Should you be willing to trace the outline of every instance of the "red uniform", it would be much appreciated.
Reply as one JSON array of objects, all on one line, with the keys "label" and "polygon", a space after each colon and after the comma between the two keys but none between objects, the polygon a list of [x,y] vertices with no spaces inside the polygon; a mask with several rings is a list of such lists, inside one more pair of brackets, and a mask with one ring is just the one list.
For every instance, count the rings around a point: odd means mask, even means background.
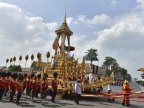
[{"label": "red uniform", "polygon": [[30,81],[27,79],[25,79],[23,83],[23,90],[28,89],[26,88],[30,87]]},{"label": "red uniform", "polygon": [[47,89],[47,83],[43,81],[42,80],[40,90],[41,92],[45,92]]},{"label": "red uniform", "polygon": [[38,94],[40,92],[41,82],[41,80],[39,78],[38,81],[36,83],[36,87]]},{"label": "red uniform", "polygon": [[32,98],[36,97],[36,82],[33,78],[33,81],[32,79],[30,83],[31,85]]},{"label": "red uniform", "polygon": [[26,96],[29,95],[30,97],[31,89],[31,83],[29,79],[27,78],[25,78],[23,84],[23,90],[27,89],[26,90]]},{"label": "red uniform", "polygon": [[52,80],[52,90],[56,90],[57,92],[58,84],[57,80]]},{"label": "red uniform", "polygon": [[1,90],[5,90],[7,86],[7,82],[5,78],[3,78],[2,80],[1,78],[0,84],[0,88]]},{"label": "red uniform", "polygon": [[11,76],[10,78],[9,76],[6,81],[7,81],[7,87],[10,87],[12,80]]},{"label": "red uniform", "polygon": [[1,100],[4,92],[7,86],[6,81],[6,79],[4,78],[0,78],[0,100]]},{"label": "red uniform", "polygon": [[19,104],[19,101],[21,97],[21,95],[23,91],[23,82],[21,81],[20,80],[17,84],[17,91],[18,91],[17,95],[17,99],[16,103]]},{"label": "red uniform", "polygon": [[10,86],[11,90],[17,90],[17,81],[13,81],[15,80],[12,81]]},{"label": "red uniform", "polygon": [[0,77],[0,91],[1,89],[1,83],[3,79],[4,78]]},{"label": "red uniform", "polygon": [[31,87],[32,91],[35,91],[36,89],[36,82],[37,81],[33,80],[31,82]]},{"label": "red uniform", "polygon": [[46,81],[41,81],[40,89],[41,95],[41,99],[45,99],[47,95],[48,82],[47,84]]},{"label": "red uniform", "polygon": [[18,81],[14,80],[11,82],[10,89],[11,87],[10,98],[10,102],[14,101],[13,100],[13,97],[17,89],[17,82]]},{"label": "red uniform", "polygon": [[19,81],[17,84],[17,91],[21,93],[23,92],[23,82]]},{"label": "red uniform", "polygon": [[58,82],[55,78],[53,81],[52,79],[52,97],[51,101],[54,102],[54,100],[57,94]]}]

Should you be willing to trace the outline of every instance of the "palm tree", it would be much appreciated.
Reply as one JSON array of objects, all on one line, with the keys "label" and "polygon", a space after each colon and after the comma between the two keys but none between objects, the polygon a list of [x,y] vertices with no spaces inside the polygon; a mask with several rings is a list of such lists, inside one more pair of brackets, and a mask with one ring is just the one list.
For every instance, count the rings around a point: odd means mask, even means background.
[{"label": "palm tree", "polygon": [[27,54],[25,57],[26,63],[25,62],[25,67],[26,69],[27,61],[29,58],[29,56]]},{"label": "palm tree", "polygon": [[130,74],[127,74],[127,80],[130,81],[132,80],[132,78]]},{"label": "palm tree", "polygon": [[119,67],[120,69],[118,62],[117,64],[117,60],[111,57],[105,57],[104,61],[105,60],[103,63],[103,66],[106,67],[106,74],[109,75],[113,72],[111,71],[114,71],[116,75],[117,71],[118,73]]},{"label": "palm tree", "polygon": [[22,58],[22,56],[20,54],[19,61],[20,61],[19,64],[20,65]]},{"label": "palm tree", "polygon": [[14,63],[15,66],[16,57],[14,55],[13,59]]},{"label": "palm tree", "polygon": [[34,59],[34,55],[32,53],[31,58],[31,65]]},{"label": "palm tree", "polygon": [[126,69],[124,68],[120,68],[119,71],[123,79],[126,79],[127,74],[128,74]]},{"label": "palm tree", "polygon": [[11,64],[13,60],[14,59],[10,58],[10,66]]},{"label": "palm tree", "polygon": [[50,56],[50,52],[48,51],[46,55],[47,59],[47,63],[48,63],[48,59]]},{"label": "palm tree", "polygon": [[7,68],[7,64],[9,61],[8,57],[6,60],[6,66]]},{"label": "palm tree", "polygon": [[88,50],[89,51],[85,53],[88,53],[85,55],[85,59],[91,62],[91,67],[93,62],[94,61],[98,61],[97,55],[98,57],[97,50],[98,49],[94,49],[90,48],[92,49]]}]

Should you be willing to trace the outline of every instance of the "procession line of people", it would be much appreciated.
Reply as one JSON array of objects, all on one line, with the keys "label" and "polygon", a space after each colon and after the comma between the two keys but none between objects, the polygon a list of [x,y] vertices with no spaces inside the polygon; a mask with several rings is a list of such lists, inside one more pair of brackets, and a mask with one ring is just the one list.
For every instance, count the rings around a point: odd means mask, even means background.
[{"label": "procession line of people", "polygon": [[46,99],[47,95],[51,95],[52,96],[51,101],[54,102],[57,92],[58,83],[57,82],[57,78],[58,74],[56,72],[53,74],[54,78],[52,81],[51,86],[52,87],[51,94],[50,93],[48,88],[49,84],[48,79],[48,75],[46,74],[45,73],[42,79],[41,74],[35,75],[37,74],[32,73],[31,75],[24,74],[24,75],[20,73],[20,74],[8,72],[0,72],[0,101],[2,100],[4,96],[7,96],[10,102],[14,102],[14,97],[16,94],[16,104],[19,104],[20,98],[21,100],[22,95],[25,95],[26,98],[29,97],[34,101],[34,98],[39,98],[38,95],[39,93],[41,96],[40,98],[41,100],[42,101]]},{"label": "procession line of people", "polygon": [[[16,94],[16,104],[19,104],[21,98],[23,94],[27,97],[31,97],[32,101],[34,101],[34,98],[39,98],[38,94],[42,95],[41,96],[40,98],[42,102],[43,101],[46,99],[47,95],[51,95],[51,102],[55,102],[55,98],[57,94],[58,86],[58,81],[57,76],[58,78],[58,73],[56,72],[53,73],[53,81],[52,79],[50,84],[49,82],[48,75],[46,74],[43,75],[43,77],[41,77],[41,74],[35,75],[37,74],[32,73],[31,75],[24,74],[24,75],[20,73],[20,74],[8,72],[0,72],[0,101],[2,100],[4,96],[8,96],[10,102],[14,102],[14,97]],[[122,105],[128,106],[129,107],[130,105],[129,96],[132,89],[130,87],[128,83],[128,81],[124,81],[122,88],[124,96],[123,100]],[[78,79],[75,84],[74,88],[75,94],[75,103],[78,104],[82,93],[81,86],[81,81],[82,80]],[[111,87],[111,85],[108,85],[108,94],[110,94],[112,90]],[[51,92],[50,94],[48,87],[51,86]]]}]

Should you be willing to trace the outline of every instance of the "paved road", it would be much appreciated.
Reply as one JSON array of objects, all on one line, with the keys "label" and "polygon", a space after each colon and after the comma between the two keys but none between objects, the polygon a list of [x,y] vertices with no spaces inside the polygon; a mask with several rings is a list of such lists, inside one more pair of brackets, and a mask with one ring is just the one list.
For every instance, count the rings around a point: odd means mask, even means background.
[{"label": "paved road", "polygon": [[[80,101],[80,105],[76,105],[72,98],[65,100],[57,99],[55,103],[53,103],[50,101],[50,97],[48,97],[47,101],[43,104],[38,100],[35,102],[29,101],[31,100],[26,101],[22,100],[21,101],[20,105],[18,107],[17,105],[13,103],[9,103],[6,99],[3,99],[0,103],[0,108],[48,108],[46,107],[53,108],[126,108],[121,105],[121,101],[120,99],[116,99],[114,103],[111,103],[107,102],[107,99],[101,98],[84,98]],[[135,99],[136,100],[131,102],[131,107],[129,108],[144,108],[144,106],[143,102],[135,102],[138,101],[141,99]],[[136,91],[141,91],[141,89],[134,81],[132,84],[131,82],[132,88]],[[113,86],[113,91],[121,91],[121,87],[119,86],[120,87]],[[107,88],[104,88],[105,92]],[[144,99],[142,99],[140,100],[144,100]],[[135,89],[136,87],[136,90]]]}]

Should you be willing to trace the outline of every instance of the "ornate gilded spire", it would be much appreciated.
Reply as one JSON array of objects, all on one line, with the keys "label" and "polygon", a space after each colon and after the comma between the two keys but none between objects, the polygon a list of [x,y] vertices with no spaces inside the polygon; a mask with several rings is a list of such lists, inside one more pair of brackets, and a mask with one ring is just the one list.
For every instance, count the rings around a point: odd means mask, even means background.
[{"label": "ornate gilded spire", "polygon": [[64,23],[67,23],[66,18],[66,12],[65,14]]},{"label": "ornate gilded spire", "polygon": [[57,33],[55,34],[60,34],[60,35],[64,32],[70,36],[73,34],[73,33],[68,26],[66,19],[66,12],[65,14],[64,21],[60,27],[55,31]]}]

